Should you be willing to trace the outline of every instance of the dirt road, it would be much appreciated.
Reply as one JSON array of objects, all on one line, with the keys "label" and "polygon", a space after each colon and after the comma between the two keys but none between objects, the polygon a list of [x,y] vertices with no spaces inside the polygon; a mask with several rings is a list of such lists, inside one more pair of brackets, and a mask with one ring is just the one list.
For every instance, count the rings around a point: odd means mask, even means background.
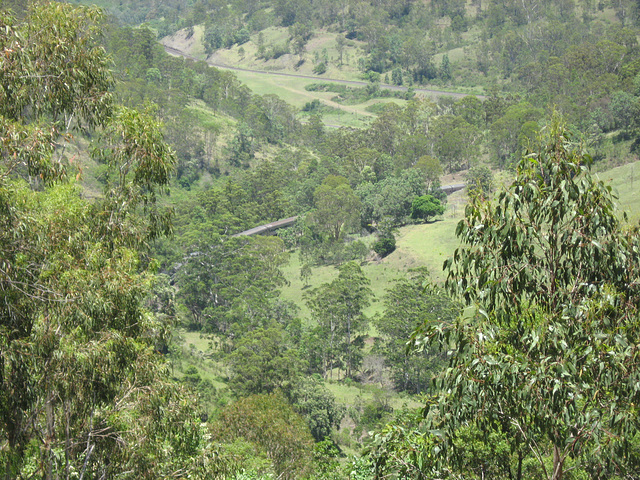
[{"label": "dirt road", "polygon": [[[209,61],[207,61],[208,64],[217,68],[243,72],[256,73],[277,76],[305,79],[310,79],[316,82],[331,82],[346,85],[359,87],[368,85],[367,82],[337,79],[325,77],[297,74],[258,70],[248,69],[220,64]],[[462,98],[468,96],[468,94],[421,88],[412,88],[415,92],[436,97],[443,96],[448,96],[456,98]],[[166,52],[172,55],[185,57],[197,61],[198,59],[188,54],[170,46],[163,45]],[[394,85],[380,84],[380,88],[398,91],[407,91],[408,87]],[[482,95],[475,95],[479,100],[484,100],[486,97]]]}]

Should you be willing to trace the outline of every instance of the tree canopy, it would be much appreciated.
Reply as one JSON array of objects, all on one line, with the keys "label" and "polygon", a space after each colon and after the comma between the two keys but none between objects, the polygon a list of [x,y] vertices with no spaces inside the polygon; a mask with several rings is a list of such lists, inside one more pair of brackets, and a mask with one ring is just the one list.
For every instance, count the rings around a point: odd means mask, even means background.
[{"label": "tree canopy", "polygon": [[[436,383],[440,391],[430,409],[432,425],[442,429],[440,449],[450,450],[456,429],[472,421],[484,432],[497,430],[507,433],[513,449],[533,452],[545,479],[562,479],[564,463],[577,461],[580,468],[593,472],[607,471],[617,475],[634,469],[633,456],[626,455],[639,428],[636,404],[640,399],[640,372],[638,368],[639,246],[638,228],[623,227],[617,215],[611,189],[590,175],[589,158],[560,119],[556,117],[518,164],[516,179],[491,202],[474,197],[456,231],[463,244],[445,264],[448,288],[475,309],[476,315],[463,317],[451,325],[425,325],[413,335],[417,345],[436,344],[450,353],[449,365]],[[551,456],[550,466],[544,461]]]},{"label": "tree canopy", "polygon": [[362,334],[366,328],[368,322],[362,311],[369,303],[372,292],[369,287],[370,282],[356,262],[349,262],[338,267],[339,273],[338,277],[331,282],[322,285],[308,294],[307,303],[317,324],[316,333],[321,346],[322,366],[322,372],[325,377],[343,363],[345,367],[345,373],[348,378],[361,361],[361,350],[363,346]]},{"label": "tree canopy", "polygon": [[[173,153],[164,141],[158,124],[151,116],[114,106],[111,91],[113,84],[108,57],[98,44],[100,13],[95,9],[39,1],[30,7],[21,23],[3,12],[0,16],[0,260],[0,462],[3,478],[124,478],[159,478],[179,475],[215,478],[224,462],[218,460],[192,407],[195,398],[187,391],[169,379],[166,366],[155,346],[165,343],[168,325],[145,308],[146,296],[153,282],[155,263],[148,258],[147,240],[167,231],[169,216],[158,214],[155,195],[165,187],[172,171]],[[73,132],[103,133],[107,146],[99,152],[115,182],[92,204],[83,199],[79,188],[68,182],[65,173],[74,167],[64,153]]]},{"label": "tree canopy", "polygon": [[445,207],[439,200],[431,195],[424,195],[415,198],[412,203],[411,216],[414,219],[420,219],[426,221],[433,217],[444,214]]}]

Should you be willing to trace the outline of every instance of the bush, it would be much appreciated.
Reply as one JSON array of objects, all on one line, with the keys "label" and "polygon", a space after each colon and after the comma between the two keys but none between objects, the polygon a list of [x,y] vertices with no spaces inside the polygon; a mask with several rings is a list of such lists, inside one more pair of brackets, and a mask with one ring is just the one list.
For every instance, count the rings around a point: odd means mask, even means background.
[{"label": "bush", "polygon": [[412,206],[411,217],[414,219],[427,221],[431,218],[443,214],[445,208],[438,199],[435,198],[431,195],[424,195],[419,197],[418,197],[413,201]]},{"label": "bush", "polygon": [[318,64],[313,68],[313,72],[318,75],[321,75],[325,73],[327,69],[326,63],[324,62],[322,62]]},{"label": "bush", "polygon": [[382,236],[373,244],[373,249],[382,259],[394,251],[396,247],[396,240],[392,233]]},{"label": "bush", "polygon": [[321,106],[319,99],[314,99],[313,101],[305,103],[306,104],[302,107],[302,111],[307,112],[311,112],[319,109]]},{"label": "bush", "polygon": [[253,445],[257,453],[262,454],[271,462],[277,477],[286,480],[305,477],[310,471],[313,451],[313,438],[304,419],[296,413],[280,394],[269,394],[267,395],[255,395],[238,400],[221,411],[212,433],[214,441],[228,443],[238,440],[245,440]]},{"label": "bush", "polygon": [[472,198],[478,196],[487,197],[493,190],[493,175],[491,171],[487,166],[479,165],[471,168],[466,175],[466,182],[468,195]]},{"label": "bush", "polygon": [[344,249],[344,261],[364,261],[370,251],[368,247],[360,240],[356,240],[347,244]]},{"label": "bush", "polygon": [[241,29],[237,31],[234,35],[234,40],[238,45],[242,45],[250,40],[250,35],[249,31],[245,28],[241,28]]}]

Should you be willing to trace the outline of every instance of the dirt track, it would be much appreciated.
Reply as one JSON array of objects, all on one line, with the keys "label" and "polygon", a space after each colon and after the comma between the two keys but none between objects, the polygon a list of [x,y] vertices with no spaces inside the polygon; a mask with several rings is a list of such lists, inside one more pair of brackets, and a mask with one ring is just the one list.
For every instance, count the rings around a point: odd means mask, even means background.
[{"label": "dirt track", "polygon": [[[360,81],[344,80],[325,77],[298,74],[248,69],[215,63],[207,60],[208,64],[217,68],[244,72],[255,73],[303,79],[310,79],[316,82],[330,82],[352,86],[366,86],[368,82]],[[420,93],[437,97],[440,96],[450,96],[456,98],[462,98],[468,96],[468,94],[449,92],[437,90],[421,88],[412,88],[416,93]],[[173,47],[163,45],[166,52],[172,55],[183,57],[198,61],[198,59],[188,54]],[[384,84],[380,84],[381,88],[398,91],[407,91],[408,87]],[[475,95],[479,99],[484,100],[486,96],[480,95]]]}]

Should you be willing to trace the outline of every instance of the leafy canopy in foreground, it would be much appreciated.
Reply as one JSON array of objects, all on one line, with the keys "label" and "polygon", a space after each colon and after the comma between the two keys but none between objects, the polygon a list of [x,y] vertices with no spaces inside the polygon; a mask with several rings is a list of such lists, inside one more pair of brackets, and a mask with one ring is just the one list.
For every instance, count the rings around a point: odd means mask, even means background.
[{"label": "leafy canopy in foreground", "polygon": [[[2,13],[0,17],[0,264],[0,474],[4,478],[165,478],[169,477],[218,478],[225,474],[226,464],[211,447],[193,407],[193,397],[173,382],[155,346],[164,343],[167,326],[145,308],[145,298],[154,281],[153,264],[146,256],[146,240],[166,231],[168,216],[157,213],[154,194],[167,185],[174,158],[162,137],[160,127],[150,116],[113,107],[109,91],[113,85],[104,50],[96,46],[99,15],[95,9],[75,8],[67,4],[40,2],[30,8],[23,24]],[[102,153],[119,179],[94,203],[85,202],[78,187],[61,184],[65,177],[64,144],[78,128],[92,128],[104,132],[108,145]]]},{"label": "leafy canopy in foreground", "polygon": [[[474,197],[456,231],[463,244],[445,264],[447,287],[477,309],[475,318],[461,318],[452,326],[425,325],[413,334],[416,345],[434,343],[450,353],[449,366],[436,382],[441,392],[429,410],[432,426],[441,429],[443,450],[451,454],[456,430],[473,421],[485,433],[497,429],[509,433],[513,448],[533,453],[545,478],[562,479],[564,463],[573,458],[585,469],[621,473],[632,466],[625,454],[639,426],[637,406],[640,402],[639,303],[639,242],[637,228],[624,230],[616,214],[611,189],[592,177],[587,166],[591,158],[574,143],[567,128],[556,118],[545,130],[538,147],[526,154],[518,165],[515,181],[491,202]],[[552,467],[544,460],[552,456]]]}]

